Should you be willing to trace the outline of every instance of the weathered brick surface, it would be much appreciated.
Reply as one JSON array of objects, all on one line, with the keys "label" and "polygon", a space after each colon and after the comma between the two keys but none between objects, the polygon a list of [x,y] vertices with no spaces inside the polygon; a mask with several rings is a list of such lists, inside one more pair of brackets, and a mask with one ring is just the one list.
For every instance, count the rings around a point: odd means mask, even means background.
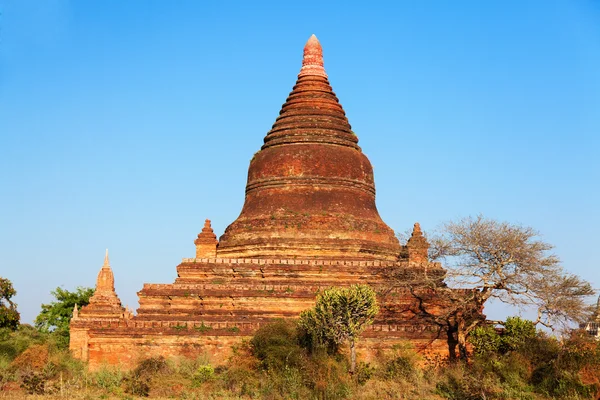
[{"label": "weathered brick surface", "polygon": [[173,284],[145,284],[139,294],[140,306],[135,317],[124,313],[91,316],[85,307],[71,323],[71,350],[76,357],[89,361],[92,369],[106,362],[131,366],[143,355],[186,356],[206,354],[217,360],[228,354],[230,344],[251,336],[257,328],[277,318],[297,318],[300,312],[313,306],[317,291],[332,286],[345,286],[358,283],[369,283],[378,291],[381,311],[375,323],[363,333],[365,353],[371,344],[374,348],[388,347],[403,340],[410,340],[417,348],[429,351],[445,347],[445,333],[417,318],[418,310],[416,299],[403,287],[390,290],[388,270],[395,270],[395,279],[418,280],[426,270],[441,282],[444,272],[438,263],[418,263],[407,260],[394,262],[366,260],[291,260],[214,259],[186,259],[177,267],[178,277]]}]

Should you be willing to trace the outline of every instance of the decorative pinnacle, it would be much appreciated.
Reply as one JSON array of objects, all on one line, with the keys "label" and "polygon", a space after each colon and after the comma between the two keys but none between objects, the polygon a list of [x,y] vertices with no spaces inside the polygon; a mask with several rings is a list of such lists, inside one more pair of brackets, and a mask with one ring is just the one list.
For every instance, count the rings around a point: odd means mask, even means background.
[{"label": "decorative pinnacle", "polygon": [[308,40],[304,48],[304,53],[301,70],[298,77],[310,75],[321,76],[327,78],[327,75],[325,71],[322,52],[322,48],[316,36],[313,34]]},{"label": "decorative pinnacle", "polygon": [[412,236],[422,236],[423,234],[421,230],[420,224],[417,222],[416,222],[413,229]]},{"label": "decorative pinnacle", "polygon": [[195,244],[202,243],[217,243],[216,236],[211,226],[211,221],[208,219],[206,219],[204,225],[201,232],[198,235],[198,239],[195,240]]},{"label": "decorative pinnacle", "polygon": [[105,257],[104,260],[103,267],[110,267],[109,258],[108,249],[106,249]]}]

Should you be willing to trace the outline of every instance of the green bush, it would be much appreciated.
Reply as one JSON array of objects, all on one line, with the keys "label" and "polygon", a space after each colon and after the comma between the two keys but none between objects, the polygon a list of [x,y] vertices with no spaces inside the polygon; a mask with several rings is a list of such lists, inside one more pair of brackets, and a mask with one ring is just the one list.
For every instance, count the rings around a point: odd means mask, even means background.
[{"label": "green bush", "polygon": [[298,334],[297,326],[293,321],[278,320],[270,324],[264,326],[257,330],[250,342],[252,352],[260,361],[261,367],[267,370],[278,370],[282,371],[286,368],[300,366],[304,360],[305,351],[300,345]]},{"label": "green bush", "polygon": [[33,344],[46,344],[49,340],[48,334],[42,333],[30,325],[26,324],[19,325],[16,331],[4,329],[0,330],[0,359],[9,362],[13,361],[14,359]]},{"label": "green bush", "polygon": [[481,326],[474,329],[469,336],[469,342],[473,345],[474,353],[478,356],[485,357],[498,352],[501,346],[501,338],[493,327],[489,326]]},{"label": "green bush", "polygon": [[94,378],[96,386],[103,390],[107,392],[114,392],[120,385],[123,379],[123,374],[121,370],[117,368],[104,365],[95,373]]},{"label": "green bush", "polygon": [[207,364],[208,365],[200,365],[197,369],[192,378],[193,387],[197,387],[210,380],[214,377],[215,371],[212,366]]},{"label": "green bush", "polygon": [[363,385],[367,383],[375,374],[375,368],[368,363],[363,362],[359,362],[356,369],[355,373],[355,377],[358,384]]},{"label": "green bush", "polygon": [[396,379],[401,378],[405,380],[411,381],[415,377],[417,372],[417,368],[409,358],[404,356],[399,356],[390,361],[385,365],[384,370],[384,375],[386,379]]},{"label": "green bush", "polygon": [[504,327],[504,331],[501,337],[501,346],[500,350],[504,353],[516,350],[520,348],[533,339],[536,335],[536,326],[530,321],[522,319],[519,317],[508,317],[505,322]]}]

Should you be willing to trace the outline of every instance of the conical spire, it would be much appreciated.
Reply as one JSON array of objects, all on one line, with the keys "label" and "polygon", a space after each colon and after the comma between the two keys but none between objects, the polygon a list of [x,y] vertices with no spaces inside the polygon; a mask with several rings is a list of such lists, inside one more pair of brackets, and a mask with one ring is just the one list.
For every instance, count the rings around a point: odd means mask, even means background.
[{"label": "conical spire", "polygon": [[301,69],[295,86],[282,107],[279,116],[265,138],[263,148],[284,144],[317,143],[337,144],[354,148],[360,150],[357,144],[359,140],[353,132],[343,109],[331,87],[325,72],[321,45],[315,35],[311,35],[305,46]]},{"label": "conical spire", "polygon": [[372,166],[358,145],[358,138],[353,132],[344,111],[329,82],[323,64],[322,47],[314,34],[308,40],[304,48],[302,66],[295,84],[271,129],[264,139],[264,144],[250,162],[245,201],[240,215],[226,230],[219,240],[217,251],[218,257],[340,257],[358,259],[396,260],[401,250],[400,245],[393,231],[381,219],[375,206],[375,189]]},{"label": "conical spire", "polygon": [[419,223],[417,221],[414,225],[412,234],[408,241],[406,245],[408,252],[409,261],[420,262],[424,262],[428,261],[428,254],[429,244],[424,236]]},{"label": "conical spire", "polygon": [[105,253],[104,261],[97,277],[96,287],[94,293],[90,299],[89,304],[78,310],[76,305],[74,311],[74,317],[84,318],[95,317],[100,317],[113,318],[122,316],[124,310],[114,288],[114,276],[110,265],[108,252],[108,248]]},{"label": "conical spire", "polygon": [[97,279],[96,288],[96,292],[114,292],[114,277],[109,261],[108,248],[106,251],[103,265],[98,275]]},{"label": "conical spire", "polygon": [[311,75],[321,76],[327,78],[327,75],[324,68],[324,64],[322,50],[320,43],[314,33],[308,40],[304,48],[304,53],[301,70],[299,74],[299,77]]},{"label": "conical spire", "polygon": [[217,243],[216,236],[212,228],[211,224],[211,220],[207,219],[206,218],[202,231],[198,235],[198,240],[197,238],[196,242],[200,241],[206,243],[210,243],[215,244]]},{"label": "conical spire", "polygon": [[104,261],[103,267],[107,267],[110,268],[109,257],[108,249],[106,249]]},{"label": "conical spire", "polygon": [[211,226],[211,221],[208,219],[206,219],[202,231],[198,234],[197,239],[193,242],[196,246],[196,258],[211,258],[216,256],[216,251],[218,242]]},{"label": "conical spire", "polygon": [[416,222],[414,225],[413,229],[412,236],[413,237],[423,236],[423,234],[421,230],[420,223]]}]

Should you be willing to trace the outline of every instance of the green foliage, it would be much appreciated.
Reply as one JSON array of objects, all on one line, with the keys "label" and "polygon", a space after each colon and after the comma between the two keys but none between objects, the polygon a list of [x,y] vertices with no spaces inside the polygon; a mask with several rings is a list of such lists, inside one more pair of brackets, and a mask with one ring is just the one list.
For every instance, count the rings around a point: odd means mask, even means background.
[{"label": "green foliage", "polygon": [[536,335],[536,327],[531,321],[525,320],[518,317],[508,317],[505,323],[503,332],[500,334],[491,326],[481,326],[474,329],[469,337],[469,341],[474,347],[474,351],[477,356],[488,356],[494,353],[506,353],[510,351],[515,351],[531,341]]},{"label": "green foliage", "polygon": [[205,332],[213,329],[212,328],[212,327],[208,325],[205,325],[203,321],[201,324],[201,326],[198,326],[194,327],[195,330],[201,332]]},{"label": "green foliage", "polygon": [[215,371],[211,365],[207,364],[205,365],[200,365],[195,372],[192,378],[192,383],[195,388],[210,380],[213,378]]},{"label": "green foliage", "polygon": [[410,381],[416,374],[417,369],[415,365],[410,358],[403,356],[399,356],[386,363],[384,371],[384,376],[388,379],[396,379],[401,378]]},{"label": "green foliage", "polygon": [[14,289],[11,281],[5,278],[0,277],[0,328],[7,328],[15,331],[18,328],[20,319],[20,315],[17,310],[17,305],[10,299],[16,295],[16,290]]},{"label": "green foliage", "polygon": [[100,368],[95,374],[94,379],[95,383],[98,387],[104,391],[112,393],[119,387],[124,377],[124,373],[119,369],[115,367],[105,365]]},{"label": "green foliage", "polygon": [[258,329],[250,342],[252,352],[260,361],[261,367],[267,370],[282,370],[288,367],[298,367],[301,363],[305,352],[299,344],[297,325],[293,321],[278,320]]},{"label": "green foliage", "polygon": [[356,379],[357,383],[361,385],[365,385],[374,375],[376,370],[371,364],[363,362],[359,362],[356,369],[355,374]]},{"label": "green foliage", "polygon": [[40,332],[28,324],[21,324],[15,332],[8,328],[0,329],[0,362],[10,363],[19,355],[32,345],[47,343],[50,339],[47,334]]},{"label": "green foliage", "polygon": [[501,346],[501,337],[492,326],[481,326],[474,329],[469,336],[469,342],[474,346],[474,353],[478,356],[483,356],[498,352]]},{"label": "green foliage", "polygon": [[349,287],[341,288],[333,287],[325,290],[317,295],[315,309],[305,311],[301,314],[299,325],[312,336],[315,345],[332,345],[336,348],[346,341],[354,341],[360,334],[374,319],[379,310],[375,292],[367,285],[354,285]]},{"label": "green foliage", "polygon": [[301,312],[299,325],[310,337],[313,346],[325,346],[334,353],[343,342],[348,342],[351,352],[351,360],[350,373],[354,372],[356,365],[355,343],[358,337],[367,326],[372,323],[379,310],[375,292],[369,285],[353,285],[349,287],[340,288],[332,287],[317,295],[316,304],[314,309]]},{"label": "green foliage", "polygon": [[504,325],[504,332],[501,338],[501,350],[504,352],[512,351],[516,350],[528,342],[536,336],[536,326],[530,321],[522,319],[519,317],[508,317]]},{"label": "green foliage", "polygon": [[69,324],[72,317],[73,310],[76,304],[80,307],[87,305],[91,296],[93,295],[94,289],[90,288],[78,287],[72,292],[59,287],[50,293],[57,299],[49,304],[42,304],[42,310],[35,320],[35,325],[41,332],[53,332],[62,346],[67,347],[69,340]]},{"label": "green foliage", "polygon": [[125,393],[137,396],[145,397],[149,396],[151,387],[152,379],[159,375],[169,375],[174,372],[164,357],[158,356],[141,360],[135,369],[123,377],[122,384]]}]

